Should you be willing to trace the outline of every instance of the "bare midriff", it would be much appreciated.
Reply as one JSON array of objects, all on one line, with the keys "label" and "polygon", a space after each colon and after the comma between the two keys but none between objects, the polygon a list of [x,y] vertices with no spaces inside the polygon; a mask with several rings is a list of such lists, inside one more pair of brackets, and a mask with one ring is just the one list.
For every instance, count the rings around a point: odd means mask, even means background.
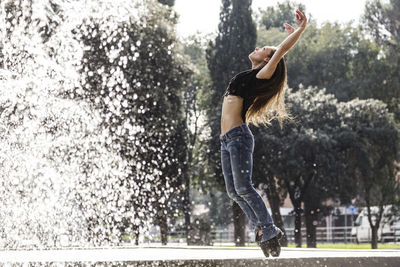
[{"label": "bare midriff", "polygon": [[223,102],[222,108],[221,123],[221,134],[224,134],[231,129],[244,123],[242,119],[241,114],[243,106],[243,98],[239,96],[233,95],[228,95],[224,97]]}]

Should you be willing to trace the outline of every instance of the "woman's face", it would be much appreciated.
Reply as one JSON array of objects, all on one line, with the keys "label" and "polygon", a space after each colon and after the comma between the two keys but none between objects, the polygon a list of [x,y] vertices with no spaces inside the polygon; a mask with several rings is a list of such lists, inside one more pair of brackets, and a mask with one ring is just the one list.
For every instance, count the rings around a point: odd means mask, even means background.
[{"label": "woman's face", "polygon": [[265,46],[261,48],[256,47],[254,51],[253,52],[249,54],[249,59],[254,63],[258,63],[264,61],[264,59],[268,58],[269,56],[273,51],[273,49],[272,48],[268,46]]}]

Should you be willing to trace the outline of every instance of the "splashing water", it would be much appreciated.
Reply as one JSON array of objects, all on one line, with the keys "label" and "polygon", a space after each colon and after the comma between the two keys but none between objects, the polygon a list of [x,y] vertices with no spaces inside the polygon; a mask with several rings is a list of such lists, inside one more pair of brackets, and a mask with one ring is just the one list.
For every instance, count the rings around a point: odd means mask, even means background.
[{"label": "splashing water", "polygon": [[[127,188],[123,182],[131,173],[131,166],[118,152],[118,147],[113,147],[109,129],[103,127],[101,113],[82,97],[85,85],[79,72],[85,47],[73,34],[73,30],[90,18],[98,22],[105,34],[111,34],[120,22],[138,19],[146,10],[144,1],[98,0],[87,1],[47,0],[30,1],[2,1],[0,13],[1,25],[0,60],[0,173],[1,177],[0,192],[0,214],[1,224],[0,246],[7,249],[18,248],[42,248],[68,246],[112,245],[120,243],[121,232],[117,223],[123,217],[130,217],[131,223],[138,223],[133,210],[125,210],[126,203],[132,194],[132,189]],[[131,134],[140,131],[140,127],[126,125]],[[120,51],[116,48],[108,55],[112,59]]]}]

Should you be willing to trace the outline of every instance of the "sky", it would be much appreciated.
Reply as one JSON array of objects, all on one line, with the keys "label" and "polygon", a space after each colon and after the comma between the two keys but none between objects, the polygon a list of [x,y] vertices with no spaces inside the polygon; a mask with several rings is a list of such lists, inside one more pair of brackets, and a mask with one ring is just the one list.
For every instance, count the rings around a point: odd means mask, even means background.
[{"label": "sky", "polygon": [[[221,0],[175,0],[175,5],[174,9],[180,14],[179,22],[177,26],[177,31],[178,35],[184,37],[196,33],[197,31],[203,33],[209,33],[216,32],[218,25]],[[306,14],[311,13],[319,25],[326,21],[344,23],[352,20],[356,23],[358,23],[360,17],[364,11],[364,7],[366,0],[298,0],[294,2],[305,4],[306,8]],[[279,2],[284,2],[284,0],[253,0],[252,8],[255,13],[260,7],[264,9],[269,6],[275,6]]]}]

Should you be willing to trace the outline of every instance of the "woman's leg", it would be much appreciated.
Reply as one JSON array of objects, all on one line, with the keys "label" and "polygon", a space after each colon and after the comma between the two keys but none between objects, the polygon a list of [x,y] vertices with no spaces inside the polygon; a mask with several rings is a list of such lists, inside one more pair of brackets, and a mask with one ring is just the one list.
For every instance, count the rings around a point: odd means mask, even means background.
[{"label": "woman's leg", "polygon": [[235,189],[233,179],[231,164],[231,157],[229,152],[226,148],[226,143],[221,143],[221,161],[222,167],[225,183],[227,193],[230,198],[236,202],[237,202],[250,221],[253,228],[258,227],[259,222],[257,217],[253,210],[243,198],[239,196]]},{"label": "woman's leg", "polygon": [[[275,226],[272,218],[268,211],[262,198],[252,185],[252,172],[254,141],[253,137],[247,134],[243,134],[237,138],[228,146],[231,163],[232,177],[235,191],[240,198],[241,202],[246,203],[241,205],[251,212],[246,212],[256,216],[257,218],[256,222],[262,230],[261,242],[271,239],[276,236],[281,232],[280,229]],[[259,231],[255,228],[256,233]]]}]

